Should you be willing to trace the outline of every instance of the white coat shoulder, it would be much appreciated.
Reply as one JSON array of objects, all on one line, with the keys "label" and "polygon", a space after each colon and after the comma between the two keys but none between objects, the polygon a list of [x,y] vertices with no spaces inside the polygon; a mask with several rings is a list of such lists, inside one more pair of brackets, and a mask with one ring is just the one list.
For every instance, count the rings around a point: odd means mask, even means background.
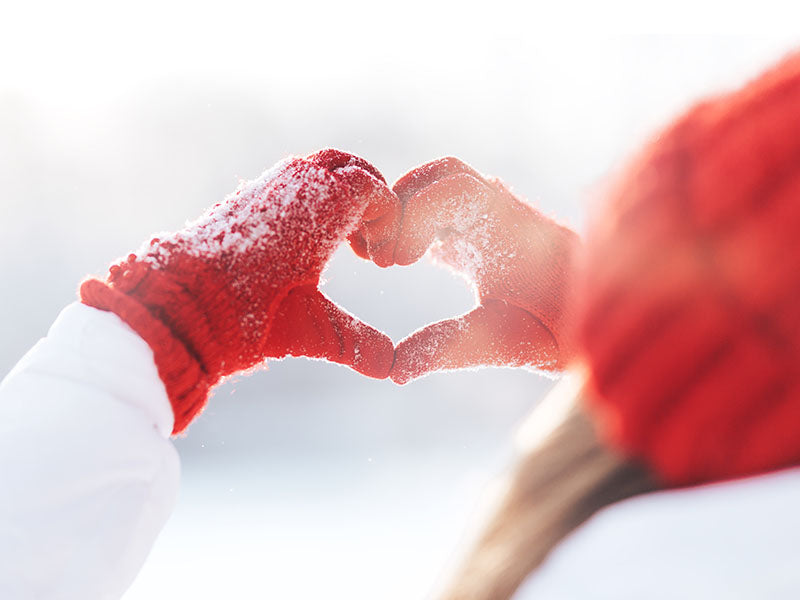
[{"label": "white coat shoulder", "polygon": [[148,345],[115,315],[74,303],[63,311],[46,336],[17,364],[0,385],[0,475],[3,492],[0,496],[0,598],[35,598],[45,600],[75,598],[119,598],[134,578],[175,503],[179,474],[178,456],[169,438],[172,425],[172,412]]},{"label": "white coat shoulder", "polygon": [[800,548],[797,538],[800,527],[800,469],[796,468],[756,477],[682,490],[648,494],[621,502],[601,511],[562,542],[538,571],[532,574],[514,596],[514,600],[609,599],[705,599],[711,598],[788,600],[800,597]]}]

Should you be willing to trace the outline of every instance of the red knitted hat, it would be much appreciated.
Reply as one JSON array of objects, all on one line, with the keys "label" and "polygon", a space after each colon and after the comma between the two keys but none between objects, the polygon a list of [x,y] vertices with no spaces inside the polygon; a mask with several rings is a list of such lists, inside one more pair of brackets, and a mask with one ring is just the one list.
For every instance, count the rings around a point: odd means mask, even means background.
[{"label": "red knitted hat", "polygon": [[590,374],[590,401],[610,442],[629,454],[644,460],[666,484],[683,485],[753,474],[800,464],[800,54],[795,54],[739,91],[699,104],[649,144],[620,180],[587,236],[586,253],[578,284],[577,333]]}]

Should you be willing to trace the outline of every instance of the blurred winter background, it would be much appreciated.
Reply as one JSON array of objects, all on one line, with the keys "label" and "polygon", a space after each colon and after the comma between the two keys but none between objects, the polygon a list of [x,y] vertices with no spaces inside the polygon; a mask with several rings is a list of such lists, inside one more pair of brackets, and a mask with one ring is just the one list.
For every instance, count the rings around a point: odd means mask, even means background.
[{"label": "blurred winter background", "polygon": [[[580,228],[589,202],[607,177],[638,144],[694,98],[739,84],[792,48],[799,39],[791,36],[626,36],[546,33],[535,18],[497,5],[475,12],[431,4],[399,5],[381,12],[373,4],[230,3],[213,10],[201,4],[140,3],[124,10],[114,3],[21,4],[5,14],[0,30],[0,334],[0,376],[45,332],[61,308],[74,300],[77,283],[88,274],[103,274],[109,261],[128,252],[155,231],[174,229],[280,158],[332,145],[367,157],[392,181],[415,165],[445,154],[457,155],[483,172],[500,176],[546,212]],[[178,506],[126,600],[158,598],[422,598],[435,588],[462,547],[485,488],[508,465],[514,428],[553,383],[531,372],[498,369],[432,376],[403,388],[363,378],[341,367],[298,359],[271,363],[268,369],[219,388],[205,413],[177,443],[184,473]],[[426,264],[380,271],[343,248],[325,273],[325,292],[397,341],[425,323],[466,311],[474,299],[462,280]]]}]

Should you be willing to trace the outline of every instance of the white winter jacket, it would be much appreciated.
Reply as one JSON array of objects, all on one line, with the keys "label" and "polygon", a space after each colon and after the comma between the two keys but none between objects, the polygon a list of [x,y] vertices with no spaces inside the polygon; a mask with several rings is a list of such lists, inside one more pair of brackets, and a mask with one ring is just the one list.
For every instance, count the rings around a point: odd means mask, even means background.
[{"label": "white winter jacket", "polygon": [[[171,409],[147,345],[115,315],[74,303],[62,312],[48,334],[19,363],[0,385],[0,600],[86,600],[119,598],[134,579],[175,503],[179,474],[178,456],[169,439],[172,426]],[[566,539],[518,592],[514,600],[559,599],[800,599],[800,468],[760,477],[685,491],[650,494],[606,508]]]}]

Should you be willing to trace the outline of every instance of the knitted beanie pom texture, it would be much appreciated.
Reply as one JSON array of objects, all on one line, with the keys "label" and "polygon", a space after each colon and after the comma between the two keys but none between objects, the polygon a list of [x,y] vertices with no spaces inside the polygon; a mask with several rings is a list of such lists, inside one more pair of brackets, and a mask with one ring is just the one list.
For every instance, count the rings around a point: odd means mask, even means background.
[{"label": "knitted beanie pom texture", "polygon": [[795,54],[740,90],[697,105],[653,141],[623,174],[589,232],[576,288],[576,335],[589,370],[589,400],[609,441],[629,455],[645,461],[667,485],[687,485],[760,473],[800,463],[800,54]]}]

